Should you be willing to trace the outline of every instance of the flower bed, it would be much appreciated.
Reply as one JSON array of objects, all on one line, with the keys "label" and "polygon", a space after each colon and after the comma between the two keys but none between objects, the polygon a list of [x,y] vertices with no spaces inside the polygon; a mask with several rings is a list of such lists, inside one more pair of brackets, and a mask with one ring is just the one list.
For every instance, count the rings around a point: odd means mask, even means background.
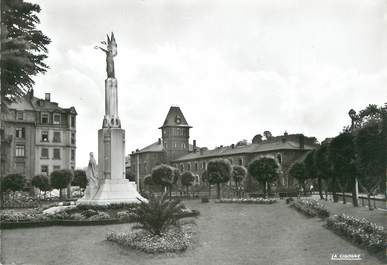
[{"label": "flower bed", "polygon": [[115,242],[122,246],[127,247],[134,249],[143,251],[147,253],[155,253],[176,252],[183,251],[187,249],[191,242],[191,233],[186,231],[175,229],[161,235],[153,235],[145,231],[124,233],[120,233],[110,232],[107,236],[107,240],[110,241]]},{"label": "flower bed", "polygon": [[317,216],[321,218],[325,218],[329,217],[330,213],[329,212],[325,207],[324,205],[320,204],[317,200],[307,199],[299,199],[292,203],[291,206],[297,210],[308,216],[313,217]]},{"label": "flower bed", "polygon": [[332,230],[338,234],[342,235],[347,238],[353,242],[366,248],[372,252],[378,252],[384,250],[384,227],[371,222],[364,218],[361,219],[343,214],[339,215],[335,215],[327,219],[327,227]]},{"label": "flower bed", "polygon": [[256,198],[222,198],[224,199],[215,200],[215,203],[234,203],[253,204],[272,204],[278,201],[275,199]]}]

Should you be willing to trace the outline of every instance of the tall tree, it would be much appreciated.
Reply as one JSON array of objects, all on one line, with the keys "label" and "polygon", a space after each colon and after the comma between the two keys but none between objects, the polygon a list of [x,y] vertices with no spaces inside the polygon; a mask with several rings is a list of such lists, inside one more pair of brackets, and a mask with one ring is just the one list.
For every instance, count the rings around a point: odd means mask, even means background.
[{"label": "tall tree", "polygon": [[210,161],[209,161],[207,166],[208,182],[211,184],[216,184],[217,188],[217,197],[219,200],[221,196],[220,193],[220,184],[228,182],[230,178],[231,174],[231,163],[226,159],[215,159]]},{"label": "tall tree", "polygon": [[34,82],[33,77],[39,73],[45,73],[49,67],[43,62],[47,57],[47,46],[51,40],[41,31],[36,28],[40,22],[37,15],[41,10],[39,4],[34,4],[20,0],[2,0],[1,28],[1,103],[7,103],[12,102],[24,95],[27,90],[32,89]]},{"label": "tall tree", "polygon": [[329,187],[331,187],[333,195],[334,201],[337,202],[336,190],[335,177],[332,167],[331,161],[329,160],[328,153],[329,143],[328,141],[324,141],[321,145],[316,151],[315,157],[316,173],[318,177],[322,179],[323,184],[325,184],[325,198],[327,201],[327,195]]},{"label": "tall tree", "polygon": [[74,170],[74,177],[72,181],[71,185],[75,186],[79,186],[81,193],[81,189],[84,191],[86,189],[88,182],[87,176],[86,175],[86,171],[82,170]]},{"label": "tall tree", "polygon": [[268,196],[267,195],[267,189],[270,184],[277,179],[279,175],[278,170],[279,167],[276,161],[272,158],[260,158],[262,159],[257,159],[250,162],[248,166],[248,170],[249,174],[256,178],[257,181],[263,185],[264,193],[264,197]]},{"label": "tall tree", "polygon": [[308,153],[304,161],[305,168],[305,172],[308,178],[311,179],[316,179],[317,177],[317,183],[319,194],[321,200],[323,199],[322,188],[322,178],[317,173],[315,157],[316,157],[316,150],[312,150],[312,151]]},{"label": "tall tree", "polygon": [[232,168],[232,179],[234,180],[237,192],[237,196],[240,197],[240,190],[239,192],[241,182],[244,180],[247,175],[247,169],[243,166],[237,165],[233,165]]},{"label": "tall tree", "polygon": [[345,192],[349,185],[352,195],[354,206],[357,206],[356,191],[356,181],[357,173],[355,165],[355,152],[354,147],[353,138],[352,134],[348,131],[344,131],[344,132],[332,139],[332,140],[329,146],[329,151],[328,155],[331,162],[334,170],[337,177],[337,183],[341,191],[342,191],[343,203],[346,203]]},{"label": "tall tree", "polygon": [[305,195],[306,195],[306,191],[305,182],[308,176],[307,176],[305,167],[304,163],[300,162],[296,162],[298,163],[293,164],[289,171],[289,175],[296,179],[297,179],[298,183],[302,186],[304,194]]}]

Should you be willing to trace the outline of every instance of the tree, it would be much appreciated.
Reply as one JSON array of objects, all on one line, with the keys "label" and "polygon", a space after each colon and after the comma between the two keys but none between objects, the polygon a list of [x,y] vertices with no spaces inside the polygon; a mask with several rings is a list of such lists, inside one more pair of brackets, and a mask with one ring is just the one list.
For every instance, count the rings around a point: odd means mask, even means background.
[{"label": "tree", "polygon": [[312,179],[316,179],[317,177],[317,183],[319,194],[321,200],[323,199],[322,188],[322,181],[321,176],[317,174],[316,163],[316,152],[317,151],[313,150],[312,151],[308,153],[304,161],[305,171],[307,178]]},{"label": "tree", "polygon": [[272,133],[269,131],[264,131],[264,133],[263,133],[266,139],[266,140],[270,140],[272,137]]},{"label": "tree", "polygon": [[256,159],[249,163],[248,167],[248,171],[250,175],[254,177],[257,181],[263,185],[264,191],[264,196],[266,199],[267,193],[267,186],[270,186],[270,182],[271,183],[277,179],[279,175],[278,170],[279,167],[276,161],[272,158],[262,158],[260,159]]},{"label": "tree", "polygon": [[331,182],[333,196],[337,203],[336,191],[335,187],[336,185],[334,184],[335,180],[334,175],[332,171],[332,165],[330,159],[329,161],[328,153],[328,149],[329,145],[328,141],[323,141],[321,145],[315,152],[315,157],[316,173],[318,178],[321,178],[322,181],[325,186],[325,198],[327,201],[327,196],[329,185]]},{"label": "tree", "polygon": [[22,0],[5,0],[2,6],[1,49],[1,102],[9,103],[14,101],[25,94],[28,89],[32,89],[34,82],[33,77],[39,73],[45,73],[49,67],[43,62],[47,57],[47,50],[46,46],[50,43],[50,39],[35,27],[40,23],[37,13],[41,10],[39,5],[26,2]]},{"label": "tree", "polygon": [[44,197],[46,197],[46,192],[51,190],[51,187],[49,182],[49,178],[45,175],[37,175],[33,177],[31,181],[32,186],[33,186],[39,189],[39,190],[44,192]]},{"label": "tree", "polygon": [[62,189],[66,188],[71,182],[72,178],[73,175],[71,170],[66,170],[65,169],[61,170],[54,171],[50,174],[50,178],[51,186],[56,189],[59,189],[60,195],[60,199],[62,199]]},{"label": "tree", "polygon": [[167,232],[171,227],[180,227],[181,225],[180,220],[188,216],[184,213],[185,206],[177,200],[168,200],[165,192],[161,197],[157,198],[154,194],[150,194],[148,202],[141,201],[139,205],[135,207],[132,215],[129,222],[134,223],[138,223],[131,229],[142,229],[154,235],[158,235],[159,236],[163,233]]},{"label": "tree", "polygon": [[236,188],[237,192],[237,196],[240,197],[240,192],[239,190],[241,182],[244,180],[247,175],[247,169],[243,166],[238,165],[234,165],[233,167],[232,165],[232,178],[235,183]]},{"label": "tree", "polygon": [[349,131],[345,131],[334,138],[333,138],[329,145],[329,151],[328,155],[333,167],[334,172],[337,177],[337,183],[339,187],[342,192],[343,201],[344,205],[346,203],[345,192],[349,184],[352,194],[353,202],[354,206],[357,206],[356,189],[356,179],[357,173],[355,165],[355,152],[353,140],[353,137]]},{"label": "tree", "polygon": [[88,184],[88,180],[86,175],[86,171],[82,170],[74,170],[74,176],[71,185],[75,186],[79,186],[81,190],[82,189],[85,190]]},{"label": "tree", "polygon": [[179,173],[177,169],[168,165],[164,164],[162,164],[153,168],[151,174],[153,182],[157,185],[158,185],[162,186],[165,190],[166,193],[169,189],[170,196],[171,194],[172,185],[176,183],[178,179]]},{"label": "tree", "polygon": [[26,179],[25,181],[25,176],[20,174],[8,174],[2,179],[1,183],[1,187],[2,191],[11,191],[13,192],[13,196],[16,191],[22,191],[25,185]]},{"label": "tree", "polygon": [[221,183],[225,183],[229,181],[231,174],[231,163],[226,159],[216,159],[209,161],[207,167],[208,180],[209,184],[216,184],[217,186],[217,198],[220,199],[220,185]]},{"label": "tree", "polygon": [[361,188],[367,192],[369,208],[371,210],[370,196],[375,193],[382,181],[384,181],[384,176],[386,169],[386,145],[385,138],[381,129],[381,123],[376,123],[372,122],[359,130],[355,138],[355,146],[357,155],[356,162],[356,167],[359,172],[359,184]]},{"label": "tree", "polygon": [[300,162],[297,162],[293,164],[289,171],[289,175],[296,179],[297,179],[298,183],[302,186],[304,194],[305,195],[306,195],[306,191],[305,182],[307,178],[306,169],[304,163]]},{"label": "tree", "polygon": [[189,191],[189,186],[192,186],[195,179],[194,174],[190,171],[186,171],[181,174],[181,184],[186,187],[186,193],[188,197]]}]

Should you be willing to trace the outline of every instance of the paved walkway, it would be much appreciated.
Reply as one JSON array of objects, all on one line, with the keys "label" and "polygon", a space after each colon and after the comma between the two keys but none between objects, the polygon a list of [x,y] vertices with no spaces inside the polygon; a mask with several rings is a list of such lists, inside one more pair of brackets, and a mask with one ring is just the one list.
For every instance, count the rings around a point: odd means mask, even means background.
[{"label": "paved walkway", "polygon": [[[247,265],[259,264],[268,265],[355,264],[369,265],[382,264],[377,258],[369,255],[366,251],[355,246],[323,227],[323,222],[318,218],[308,218],[287,206],[283,201],[273,205],[252,205],[201,203],[197,201],[190,201],[186,203],[190,208],[200,210],[201,214],[197,221],[198,233],[195,237],[197,241],[192,248],[183,253],[175,254],[148,255],[135,251],[122,248],[113,243],[105,241],[105,234],[109,231],[123,231],[128,229],[130,225],[119,225],[84,227],[53,227],[29,229],[3,230],[3,249],[2,253],[5,263],[50,265],[59,264],[77,264],[81,265],[94,264],[121,264],[129,265],[154,264],[183,265],[187,264]],[[362,261],[345,262],[341,261],[331,261],[331,254],[361,254]]]}]

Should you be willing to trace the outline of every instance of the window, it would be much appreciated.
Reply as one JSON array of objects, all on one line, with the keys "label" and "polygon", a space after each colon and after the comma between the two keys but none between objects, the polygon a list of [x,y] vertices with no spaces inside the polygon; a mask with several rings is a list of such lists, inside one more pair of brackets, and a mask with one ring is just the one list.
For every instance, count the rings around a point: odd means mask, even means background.
[{"label": "window", "polygon": [[24,113],[21,111],[17,111],[16,114],[16,119],[19,120],[23,120],[24,118]]},{"label": "window", "polygon": [[148,163],[144,162],[144,173],[147,173],[147,164]]},{"label": "window", "polygon": [[61,133],[59,132],[54,132],[53,141],[53,142],[57,142],[57,143],[61,142]]},{"label": "window", "polygon": [[177,148],[177,143],[174,143],[174,148]]},{"label": "window", "polygon": [[53,159],[60,159],[60,149],[58,148],[54,148],[53,153]]},{"label": "window", "polygon": [[46,165],[42,165],[41,168],[41,174],[46,175],[48,175],[49,171],[48,170],[48,166]]},{"label": "window", "polygon": [[48,124],[49,122],[49,117],[48,113],[42,113],[41,116],[41,123],[44,124]]},{"label": "window", "polygon": [[71,134],[71,144],[74,145],[76,144],[75,134],[73,131]]},{"label": "window", "polygon": [[198,169],[198,164],[196,163],[195,162],[194,167],[195,171],[199,170]]},{"label": "window", "polygon": [[184,171],[184,165],[182,163],[180,166],[180,171]]},{"label": "window", "polygon": [[25,146],[20,144],[16,144],[16,149],[15,147],[16,151],[15,149],[16,152],[15,153],[16,157],[24,157],[25,155]]},{"label": "window", "polygon": [[205,169],[206,165],[206,164],[203,160],[202,165],[202,169]]},{"label": "window", "polygon": [[189,162],[187,165],[187,170],[190,171],[191,169],[191,164]]},{"label": "window", "polygon": [[186,144],[184,142],[182,145],[183,150],[184,149],[186,148]]},{"label": "window", "polygon": [[56,166],[58,165],[54,166],[53,167],[54,172],[55,171],[60,170],[60,166]]},{"label": "window", "polygon": [[53,116],[53,124],[60,124],[61,120],[61,115],[57,113],[56,112]]},{"label": "window", "polygon": [[16,138],[20,139],[24,139],[25,137],[25,128],[16,128],[16,130],[15,135],[16,133]]},{"label": "window", "polygon": [[76,121],[75,116],[72,115],[71,118],[71,127],[75,127],[76,125]]},{"label": "window", "polygon": [[49,138],[48,140],[48,131],[42,131],[41,134],[41,142],[48,142]]},{"label": "window", "polygon": [[49,155],[49,151],[48,148],[42,148],[41,151],[41,159],[48,159]]},{"label": "window", "polygon": [[280,155],[278,152],[277,157],[278,162],[281,166],[282,162],[282,158],[281,154]]},{"label": "window", "polygon": [[163,129],[163,134],[166,135],[167,134],[167,130],[165,129]]},{"label": "window", "polygon": [[75,151],[73,148],[71,151],[71,161],[75,161]]},{"label": "window", "polygon": [[243,165],[243,160],[240,158],[238,161],[239,166],[240,165]]}]

